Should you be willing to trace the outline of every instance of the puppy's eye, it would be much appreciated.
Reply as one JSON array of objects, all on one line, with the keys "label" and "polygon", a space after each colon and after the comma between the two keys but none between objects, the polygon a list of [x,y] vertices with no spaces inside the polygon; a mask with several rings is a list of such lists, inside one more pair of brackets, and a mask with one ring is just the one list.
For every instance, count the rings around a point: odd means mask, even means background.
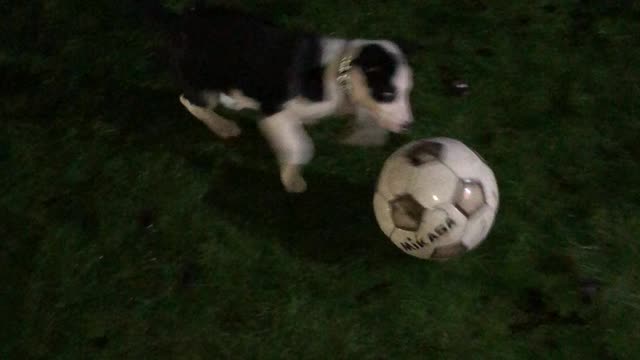
[{"label": "puppy's eye", "polygon": [[387,92],[382,92],[380,95],[382,101],[386,102],[390,102],[394,100],[395,96],[395,93],[390,91],[385,91]]},{"label": "puppy's eye", "polygon": [[375,67],[369,67],[364,69],[364,72],[367,73],[373,73],[377,72],[381,70],[381,68],[377,66],[373,66]]}]

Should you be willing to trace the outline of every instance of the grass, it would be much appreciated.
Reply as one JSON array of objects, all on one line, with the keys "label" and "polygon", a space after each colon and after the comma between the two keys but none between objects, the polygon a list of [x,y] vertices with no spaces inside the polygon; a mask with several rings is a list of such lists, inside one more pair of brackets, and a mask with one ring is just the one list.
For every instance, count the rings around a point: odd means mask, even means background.
[{"label": "grass", "polygon": [[[632,1],[406,1],[393,4],[387,1],[233,1],[284,25],[348,37],[398,37],[417,41],[426,47],[411,60],[416,74],[413,107],[419,123],[409,137],[398,137],[382,149],[351,149],[333,141],[341,122],[326,123],[312,131],[318,154],[306,171],[310,191],[298,197],[283,193],[277,179],[273,158],[249,117],[240,119],[245,135],[232,143],[221,142],[179,107],[176,91],[159,55],[154,55],[159,38],[142,26],[126,1],[53,0],[7,4],[0,25],[0,92],[0,281],[0,359],[162,358],[359,359],[475,358],[506,359],[540,358],[635,359],[640,355],[640,246],[639,102],[640,94],[640,7]],[[425,262],[403,255],[377,228],[371,206],[373,185],[383,161],[397,146],[412,139],[436,136],[458,137],[482,154],[493,166],[501,191],[501,209],[489,238],[478,250],[446,263]],[[468,97],[450,96],[446,84],[459,77],[471,85]]]}]

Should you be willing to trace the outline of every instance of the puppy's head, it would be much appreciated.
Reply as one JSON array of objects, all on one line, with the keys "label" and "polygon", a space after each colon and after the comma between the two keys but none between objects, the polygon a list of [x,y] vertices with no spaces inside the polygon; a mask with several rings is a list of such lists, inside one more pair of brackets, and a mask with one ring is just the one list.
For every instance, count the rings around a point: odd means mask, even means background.
[{"label": "puppy's head", "polygon": [[398,133],[407,131],[413,121],[410,99],[410,95],[413,85],[413,74],[405,55],[396,44],[390,41],[373,41],[359,40],[357,44],[357,49],[351,63],[352,67],[350,73],[354,105],[367,112],[377,121],[378,125],[390,131]]}]

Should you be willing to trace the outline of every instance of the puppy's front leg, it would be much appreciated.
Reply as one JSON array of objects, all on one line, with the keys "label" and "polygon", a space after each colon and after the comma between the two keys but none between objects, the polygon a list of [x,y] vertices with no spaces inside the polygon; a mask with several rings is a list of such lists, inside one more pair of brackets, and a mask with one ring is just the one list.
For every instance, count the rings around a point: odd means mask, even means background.
[{"label": "puppy's front leg", "polygon": [[209,104],[209,108],[198,106],[190,102],[184,95],[180,95],[179,100],[188,111],[198,119],[202,121],[213,132],[224,139],[235,137],[241,134],[241,130],[236,123],[221,116],[214,112],[213,109],[216,105],[216,102],[212,101]]},{"label": "puppy's front leg", "polygon": [[298,193],[306,191],[307,185],[302,175],[302,167],[309,162],[313,156],[314,148],[311,138],[307,134],[300,119],[291,111],[285,110],[260,121],[259,126],[276,155],[280,165],[280,175],[282,184],[288,192],[294,192]]},{"label": "puppy's front leg", "polygon": [[369,115],[365,109],[358,109],[352,126],[351,133],[346,136],[341,142],[342,144],[357,146],[381,146],[386,143],[388,136],[388,131],[378,125],[375,119]]}]

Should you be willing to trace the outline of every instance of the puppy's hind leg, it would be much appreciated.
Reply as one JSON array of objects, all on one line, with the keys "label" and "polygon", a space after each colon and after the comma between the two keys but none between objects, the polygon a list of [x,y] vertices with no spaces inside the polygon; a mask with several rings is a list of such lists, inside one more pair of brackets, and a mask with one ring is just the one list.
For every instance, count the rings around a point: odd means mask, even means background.
[{"label": "puppy's hind leg", "polygon": [[280,165],[280,176],[282,184],[288,192],[300,193],[306,191],[307,185],[302,175],[302,167],[309,162],[313,155],[314,149],[312,141],[305,131],[303,126],[299,118],[285,110],[285,111],[275,114],[260,121],[259,126],[271,146],[277,157]]},{"label": "puppy's hind leg", "polygon": [[186,109],[194,116],[208,126],[209,129],[220,137],[224,139],[240,136],[241,130],[236,123],[221,116],[214,112],[213,110],[217,104],[217,94],[213,94],[206,96],[207,102],[207,107],[199,106],[191,102],[183,94],[179,96],[179,100]]}]

